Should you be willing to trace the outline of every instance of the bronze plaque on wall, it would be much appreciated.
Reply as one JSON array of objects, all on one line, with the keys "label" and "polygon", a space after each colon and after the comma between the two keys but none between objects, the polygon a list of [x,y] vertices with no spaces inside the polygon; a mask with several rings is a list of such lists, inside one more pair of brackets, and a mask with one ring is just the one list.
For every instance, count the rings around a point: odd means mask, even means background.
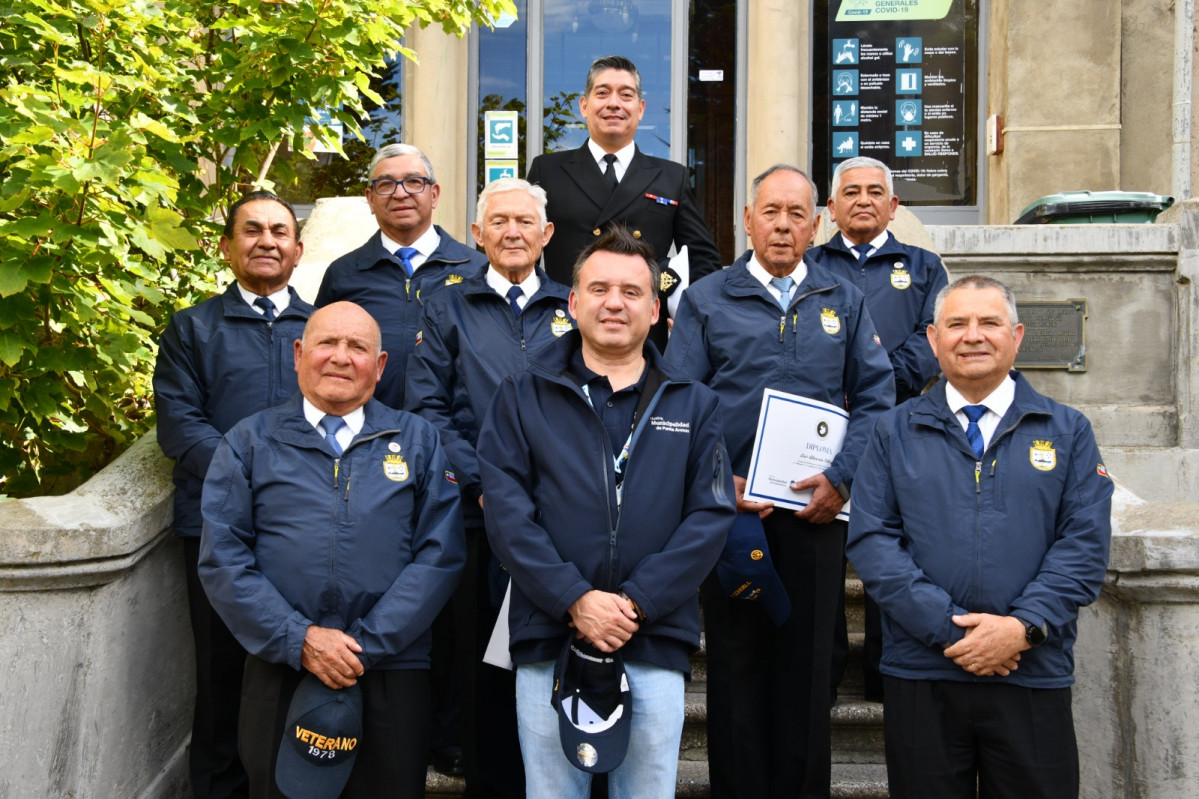
[{"label": "bronze plaque on wall", "polygon": [[1086,299],[1072,299],[1055,302],[1017,302],[1018,319],[1024,326],[1024,335],[1015,362],[1017,368],[1065,369],[1069,371],[1087,371],[1085,324],[1088,313],[1088,303]]}]

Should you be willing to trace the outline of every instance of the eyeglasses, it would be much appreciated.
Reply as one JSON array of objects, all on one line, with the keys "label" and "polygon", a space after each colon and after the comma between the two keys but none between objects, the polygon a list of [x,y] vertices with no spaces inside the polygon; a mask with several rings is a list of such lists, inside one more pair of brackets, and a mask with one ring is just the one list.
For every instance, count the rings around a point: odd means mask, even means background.
[{"label": "eyeglasses", "polygon": [[431,178],[420,176],[410,176],[398,181],[391,178],[379,178],[370,181],[370,185],[374,193],[381,196],[389,196],[395,193],[398,187],[402,187],[405,192],[410,195],[415,195],[423,193],[427,186],[435,183]]}]

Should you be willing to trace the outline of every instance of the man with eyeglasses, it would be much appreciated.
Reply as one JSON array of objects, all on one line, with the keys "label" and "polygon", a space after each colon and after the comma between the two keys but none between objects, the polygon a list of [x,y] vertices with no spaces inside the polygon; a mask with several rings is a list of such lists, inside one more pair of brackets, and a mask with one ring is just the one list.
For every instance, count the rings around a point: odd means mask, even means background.
[{"label": "man with eyeglasses", "polygon": [[433,292],[450,282],[458,282],[487,266],[486,256],[452,238],[444,229],[432,223],[433,210],[437,207],[440,191],[431,162],[417,147],[403,143],[385,145],[372,159],[369,170],[371,177],[365,195],[380,230],[357,249],[334,261],[327,269],[316,299],[317,308],[342,300],[355,302],[380,322],[384,350],[390,353],[391,365],[379,383],[375,395],[382,403],[397,409],[403,407],[406,364],[418,338],[421,307]]}]

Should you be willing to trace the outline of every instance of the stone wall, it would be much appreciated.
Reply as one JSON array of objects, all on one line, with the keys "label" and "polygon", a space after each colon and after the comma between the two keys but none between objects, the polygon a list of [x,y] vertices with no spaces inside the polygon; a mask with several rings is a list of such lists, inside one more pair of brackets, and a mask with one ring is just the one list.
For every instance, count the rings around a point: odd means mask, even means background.
[{"label": "stone wall", "polygon": [[9,754],[8,765],[0,770],[0,797],[164,797],[186,795],[186,748],[190,731],[194,673],[181,546],[168,528],[172,520],[170,467],[151,433],[98,475],[71,494],[0,503],[0,717],[0,750]]}]

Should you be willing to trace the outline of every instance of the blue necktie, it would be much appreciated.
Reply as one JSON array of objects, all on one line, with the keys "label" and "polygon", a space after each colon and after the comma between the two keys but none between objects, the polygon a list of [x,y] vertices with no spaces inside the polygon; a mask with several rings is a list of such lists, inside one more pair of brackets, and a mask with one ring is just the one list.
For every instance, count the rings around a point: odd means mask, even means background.
[{"label": "blue necktie", "polygon": [[976,459],[981,459],[984,451],[983,437],[978,424],[979,419],[988,411],[986,405],[964,405],[962,409],[968,420],[966,431],[967,438],[974,452]]},{"label": "blue necktie", "polygon": [[523,291],[519,285],[512,285],[509,289],[506,295],[509,303],[515,315],[519,316],[521,312],[521,308],[517,300],[522,296]]},{"label": "blue necktie", "polygon": [[857,248],[858,254],[858,267],[864,267],[869,257],[870,245],[866,244]]},{"label": "blue necktie", "polygon": [[397,253],[408,276],[413,275],[414,269],[411,259],[419,253],[418,249],[411,247],[400,247]]},{"label": "blue necktie", "polygon": [[266,297],[257,297],[252,303],[257,307],[263,309],[265,318],[268,322],[272,322],[276,317],[276,307],[272,300]]},{"label": "blue necktie", "polygon": [[771,286],[778,292],[778,303],[783,310],[787,310],[790,296],[791,288],[794,282],[791,276],[771,278],[770,282]]},{"label": "blue necktie", "polygon": [[336,455],[339,456],[343,453],[343,449],[337,438],[337,434],[340,429],[345,426],[345,422],[342,417],[333,415],[325,415],[319,422],[320,426],[325,430],[326,436],[325,440],[331,447]]}]

